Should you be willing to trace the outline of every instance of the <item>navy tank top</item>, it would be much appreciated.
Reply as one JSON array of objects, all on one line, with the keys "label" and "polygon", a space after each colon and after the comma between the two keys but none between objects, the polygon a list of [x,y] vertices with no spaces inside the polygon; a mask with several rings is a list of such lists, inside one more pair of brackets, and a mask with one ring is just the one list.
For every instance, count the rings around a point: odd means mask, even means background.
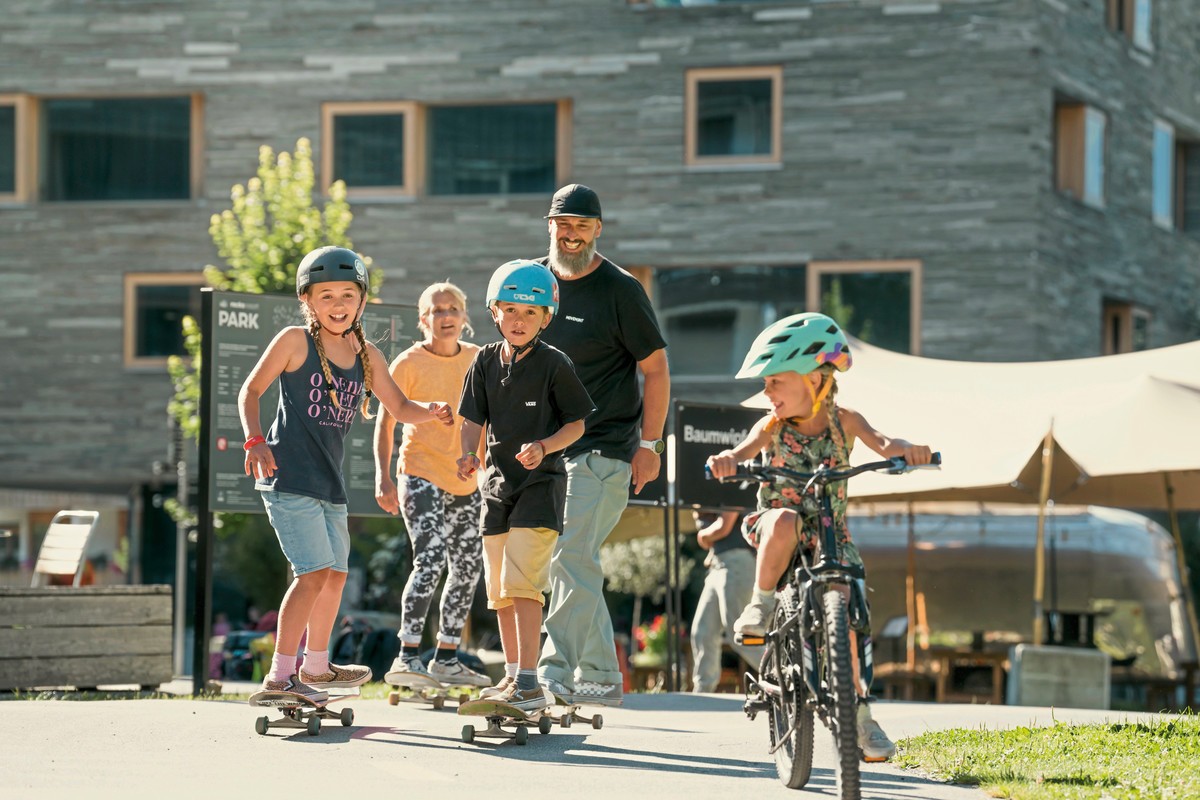
[{"label": "navy tank top", "polygon": [[308,348],[307,358],[299,370],[281,373],[279,378],[280,392],[277,413],[266,437],[278,468],[272,477],[256,480],[255,489],[304,495],[337,504],[345,504],[347,500],[343,470],[344,440],[359,409],[363,390],[363,370],[361,356],[350,369],[343,370],[330,361],[329,365],[341,407],[335,406],[326,387],[326,381],[311,333],[306,333]]}]

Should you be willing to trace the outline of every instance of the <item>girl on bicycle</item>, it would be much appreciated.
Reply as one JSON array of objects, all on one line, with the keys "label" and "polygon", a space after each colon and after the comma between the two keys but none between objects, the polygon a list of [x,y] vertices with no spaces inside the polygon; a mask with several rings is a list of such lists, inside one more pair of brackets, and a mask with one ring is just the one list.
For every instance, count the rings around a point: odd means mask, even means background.
[{"label": "girl on bicycle", "polygon": [[[913,466],[930,463],[931,448],[887,436],[872,427],[862,415],[835,402],[837,391],[835,372],[849,370],[852,360],[849,345],[840,327],[826,315],[809,312],[783,318],[764,329],[754,341],[736,378],[744,379],[762,378],[771,409],[736,447],[708,458],[708,467],[716,479],[734,475],[738,463],[764,454],[772,465],[808,473],[820,466],[849,467],[849,455],[856,438],[885,458],[902,456]],[[775,606],[775,590],[797,547],[813,550],[819,541],[818,500],[801,494],[803,486],[780,482],[759,485],[756,510],[743,521],[743,534],[757,550],[754,594],[733,627],[738,634],[762,636]],[[867,761],[885,761],[895,753],[895,746],[871,717],[855,658],[855,685],[859,688],[858,743]],[[844,481],[829,485],[841,561],[861,567],[862,560],[846,525],[847,488]]]}]

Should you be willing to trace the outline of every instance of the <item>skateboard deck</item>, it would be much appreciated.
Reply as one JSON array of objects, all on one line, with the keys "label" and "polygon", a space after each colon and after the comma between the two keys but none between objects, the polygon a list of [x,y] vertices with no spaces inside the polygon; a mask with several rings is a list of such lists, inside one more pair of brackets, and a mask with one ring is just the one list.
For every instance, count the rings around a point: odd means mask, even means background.
[{"label": "skateboard deck", "polygon": [[482,716],[489,725],[485,730],[477,730],[474,725],[468,724],[463,727],[461,735],[462,741],[470,743],[477,737],[504,738],[512,738],[518,746],[528,743],[529,727],[536,726],[540,733],[548,734],[553,727],[554,719],[544,708],[529,713],[509,704],[490,699],[482,699],[468,702],[459,706],[457,714],[468,716]]},{"label": "skateboard deck", "polygon": [[283,714],[282,718],[273,720],[267,716],[258,717],[255,722],[255,732],[264,736],[271,727],[278,727],[304,729],[313,737],[319,733],[322,719],[338,719],[344,727],[353,724],[354,712],[349,708],[344,708],[340,712],[329,709],[329,705],[346,699],[360,696],[358,692],[329,695],[328,700],[317,702],[289,692],[261,691],[250,696],[247,704],[257,707],[264,707],[277,709]]},{"label": "skateboard deck", "polygon": [[397,689],[388,693],[388,703],[394,706],[401,702],[425,702],[431,704],[436,711],[443,708],[447,699],[457,699],[460,705],[471,700],[471,686],[443,684],[434,677],[417,673],[401,673],[386,681]]}]

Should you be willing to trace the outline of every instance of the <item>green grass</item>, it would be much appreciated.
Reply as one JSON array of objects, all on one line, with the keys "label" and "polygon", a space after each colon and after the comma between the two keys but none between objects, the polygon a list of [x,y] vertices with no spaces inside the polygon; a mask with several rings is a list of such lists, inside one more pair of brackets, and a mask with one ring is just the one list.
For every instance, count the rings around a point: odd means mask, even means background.
[{"label": "green grass", "polygon": [[917,769],[950,783],[977,785],[993,797],[1021,800],[1065,799],[1128,800],[1182,800],[1200,797],[1200,717],[1188,715],[1148,723],[1072,725],[1060,723],[1044,728],[1023,727],[1010,730],[956,730],[933,732],[901,741],[895,763],[904,768]]}]

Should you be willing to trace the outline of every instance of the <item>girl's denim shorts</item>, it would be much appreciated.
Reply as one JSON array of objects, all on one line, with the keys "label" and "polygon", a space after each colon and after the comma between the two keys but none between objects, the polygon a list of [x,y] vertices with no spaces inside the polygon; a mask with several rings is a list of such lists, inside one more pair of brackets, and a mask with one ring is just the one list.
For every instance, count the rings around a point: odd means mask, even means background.
[{"label": "girl's denim shorts", "polygon": [[347,505],[333,503],[302,495],[272,491],[261,491],[263,502],[284,554],[297,576],[328,568],[341,572],[348,572],[348,560],[350,548]]}]

